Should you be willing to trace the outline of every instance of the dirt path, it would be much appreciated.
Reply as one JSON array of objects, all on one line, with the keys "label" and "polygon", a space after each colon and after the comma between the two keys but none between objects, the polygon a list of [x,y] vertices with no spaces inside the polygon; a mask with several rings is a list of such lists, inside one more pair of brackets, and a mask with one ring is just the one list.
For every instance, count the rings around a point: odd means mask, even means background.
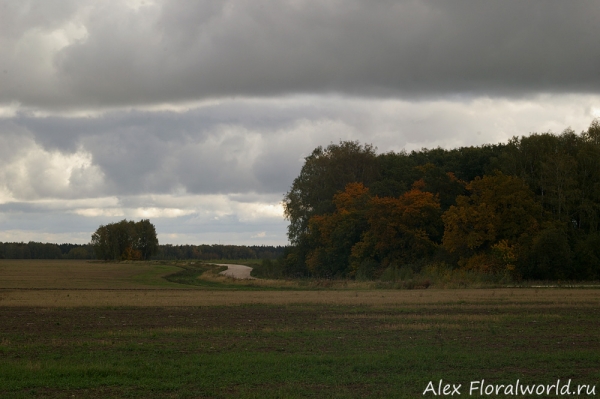
[{"label": "dirt path", "polygon": [[252,267],[240,265],[228,264],[218,264],[221,266],[226,266],[229,268],[219,274],[238,279],[256,279],[250,275]]}]

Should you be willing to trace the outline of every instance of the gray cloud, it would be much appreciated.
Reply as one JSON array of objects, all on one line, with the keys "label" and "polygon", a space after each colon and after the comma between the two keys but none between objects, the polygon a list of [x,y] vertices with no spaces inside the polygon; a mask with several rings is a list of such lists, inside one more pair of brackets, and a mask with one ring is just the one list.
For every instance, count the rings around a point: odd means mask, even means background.
[{"label": "gray cloud", "polygon": [[285,223],[278,203],[300,170],[304,158],[317,146],[345,140],[356,140],[376,145],[380,152],[419,149],[423,147],[450,147],[504,141],[513,136],[535,131],[560,131],[569,126],[578,131],[585,129],[594,116],[600,116],[600,96],[566,95],[517,100],[483,98],[461,101],[438,100],[415,102],[391,99],[344,98],[323,96],[232,100],[181,111],[115,111],[91,117],[38,116],[23,113],[0,121],[0,241],[25,240],[86,242],[99,224],[128,219],[152,218],[164,243],[234,243],[285,244]]},{"label": "gray cloud", "polygon": [[0,0],[0,241],[25,240],[86,242],[99,223],[150,217],[156,224],[163,243],[285,243],[285,226],[279,202],[300,170],[304,158],[317,146],[348,139],[376,145],[380,152],[494,143],[531,132],[584,130],[594,117],[600,117],[600,47],[596,45],[596,26],[600,10],[593,1],[569,2],[547,0],[487,2],[414,0],[369,2],[365,0],[295,1],[237,0],[190,2],[139,0],[100,2],[88,0],[46,2]]},{"label": "gray cloud", "polygon": [[[81,152],[89,154],[93,165],[99,168],[105,181],[102,188],[106,194],[159,193],[184,191],[194,193],[267,192],[283,192],[299,169],[299,162],[288,163],[290,157],[298,148],[289,147],[284,131],[294,129],[298,119],[311,114],[315,109],[307,109],[306,115],[302,115],[304,107],[295,107],[295,115],[290,109],[277,115],[277,106],[248,104],[247,109],[239,104],[218,106],[181,113],[165,112],[118,112],[95,118],[36,117],[20,116],[0,123],[0,130],[13,126],[31,137],[27,145],[39,145],[45,153],[74,154]],[[305,142],[302,147],[307,151],[312,143]]]},{"label": "gray cloud", "polygon": [[[285,245],[287,241],[285,236],[286,224],[283,219],[276,220],[270,219],[259,219],[252,221],[242,221],[235,215],[228,215],[218,219],[210,220],[197,219],[194,215],[173,218],[153,217],[152,222],[156,226],[160,242],[176,244],[214,244],[269,245]],[[141,217],[131,215],[87,217],[61,211],[46,212],[18,207],[7,209],[4,205],[1,210],[0,222],[2,226],[0,233],[0,242],[26,242],[30,241],[53,242],[57,243],[68,242],[84,244],[89,242],[91,235],[100,225],[118,221],[124,218],[138,221]]]},{"label": "gray cloud", "polygon": [[17,199],[58,198],[68,199],[115,195],[119,196],[149,194],[249,194],[254,193],[283,195],[299,172],[304,158],[317,146],[345,140],[357,140],[378,146],[381,152],[439,146],[450,147],[504,141],[515,135],[552,129],[559,131],[569,126],[582,131],[600,111],[597,96],[552,96],[520,101],[477,99],[462,102],[443,100],[412,102],[388,99],[353,99],[337,97],[301,97],[287,99],[233,100],[180,112],[164,111],[117,111],[93,117],[38,117],[21,114],[12,118],[0,119],[0,139],[4,155],[0,162],[0,188],[3,184]]},{"label": "gray cloud", "polygon": [[[273,96],[294,93],[344,93],[353,95],[396,96],[408,98],[458,94],[472,96],[521,96],[537,92],[560,93],[597,93],[600,89],[600,47],[596,45],[596,25],[600,12],[595,2],[529,1],[476,2],[466,1],[305,1],[283,2],[230,0],[224,1],[149,3],[139,8],[128,8],[125,2],[101,3],[64,3],[45,18],[44,13],[24,12],[32,15],[1,31],[4,48],[0,61],[11,79],[3,79],[0,101],[41,108],[111,106],[171,102],[228,96]],[[27,52],[22,49],[34,41],[41,51]],[[46,57],[41,63],[31,57]]]}]

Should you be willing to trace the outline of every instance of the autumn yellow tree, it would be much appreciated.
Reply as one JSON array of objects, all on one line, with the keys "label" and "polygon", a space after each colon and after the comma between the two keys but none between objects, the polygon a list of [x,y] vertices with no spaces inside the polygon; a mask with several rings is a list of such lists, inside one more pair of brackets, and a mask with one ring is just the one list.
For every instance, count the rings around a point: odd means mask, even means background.
[{"label": "autumn yellow tree", "polygon": [[451,207],[442,216],[445,228],[443,239],[443,245],[449,252],[457,254],[460,258],[459,264],[466,268],[492,272],[498,272],[514,270],[520,251],[527,245],[538,230],[542,210],[540,205],[535,201],[534,194],[521,179],[497,172],[493,175],[476,178],[466,187],[471,195],[457,197],[457,205]]}]

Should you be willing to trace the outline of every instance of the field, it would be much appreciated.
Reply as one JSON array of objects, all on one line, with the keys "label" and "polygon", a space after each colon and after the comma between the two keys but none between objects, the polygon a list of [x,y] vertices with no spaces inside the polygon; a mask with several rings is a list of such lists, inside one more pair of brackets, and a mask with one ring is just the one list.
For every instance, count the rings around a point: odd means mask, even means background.
[{"label": "field", "polygon": [[[447,384],[461,384],[460,395],[469,396],[470,382],[485,379],[484,386],[522,384],[567,384],[571,392],[582,389],[581,398],[600,394],[600,320],[600,290],[590,289],[532,289],[528,288],[428,290],[369,290],[354,286],[338,289],[249,289],[230,280],[209,279],[210,284],[184,285],[165,280],[163,276],[183,271],[175,265],[32,261],[0,261],[0,397],[19,397],[262,398],[421,398],[431,380],[437,392],[440,378]],[[516,397],[502,394],[504,388],[488,397]],[[553,391],[544,397],[579,397],[575,395],[555,395]],[[470,396],[481,396],[478,389]],[[430,389],[425,396],[434,397]]]}]

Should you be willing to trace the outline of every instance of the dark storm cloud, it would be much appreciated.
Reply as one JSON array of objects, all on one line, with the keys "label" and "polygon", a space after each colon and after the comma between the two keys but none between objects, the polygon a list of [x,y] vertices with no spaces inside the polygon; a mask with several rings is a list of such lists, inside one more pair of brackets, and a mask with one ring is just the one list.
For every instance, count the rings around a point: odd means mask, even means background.
[{"label": "dark storm cloud", "polygon": [[[300,1],[232,1],[160,2],[135,9],[126,7],[124,2],[80,4],[80,13],[62,4],[63,16],[73,17],[72,40],[56,52],[48,51],[48,69],[25,69],[26,77],[18,68],[31,54],[21,52],[25,35],[41,31],[50,32],[66,18],[51,13],[51,23],[41,17],[23,19],[22,24],[30,29],[6,28],[2,39],[7,50],[0,58],[11,79],[2,83],[1,101],[46,108],[65,106],[81,107],[168,102],[227,96],[269,96],[286,94],[335,92],[355,95],[402,96],[406,98],[459,94],[474,95],[524,95],[536,92],[580,92],[598,93],[600,89],[600,48],[596,42],[600,9],[594,1],[565,2],[544,0],[487,2],[469,1]],[[36,87],[37,74],[41,74],[45,83]]]}]

